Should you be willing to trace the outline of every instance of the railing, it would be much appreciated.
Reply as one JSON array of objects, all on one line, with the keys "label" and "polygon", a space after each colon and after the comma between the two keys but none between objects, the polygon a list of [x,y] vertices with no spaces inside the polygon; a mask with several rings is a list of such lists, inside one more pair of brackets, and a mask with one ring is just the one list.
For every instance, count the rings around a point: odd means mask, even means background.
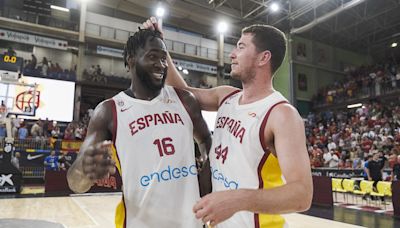
[{"label": "railing", "polygon": [[[6,6],[8,7],[3,7],[0,11],[0,16],[8,18],[36,24],[48,26],[58,28],[75,31],[79,31],[79,24],[78,20],[75,22],[71,22],[71,20],[69,20],[65,19],[65,20],[48,15],[35,14],[34,12],[25,12],[21,9],[10,7]],[[72,15],[71,18],[73,18]]]},{"label": "railing", "polygon": [[[216,61],[217,59],[218,51],[217,49],[209,48],[191,44],[185,43],[184,42],[165,39],[165,42],[168,50],[187,55],[203,57],[209,59]],[[100,25],[87,22],[86,25],[86,34],[94,36],[97,36],[102,38],[115,40],[125,42],[130,36],[134,34],[134,32],[126,31],[127,30],[116,29],[111,27]],[[224,51],[224,62],[230,62],[229,52]]]},{"label": "railing", "polygon": [[392,79],[386,81],[380,82],[372,82],[371,85],[367,86],[364,85],[353,90],[351,96],[348,94],[347,90],[343,89],[343,92],[340,94],[337,93],[337,89],[335,89],[336,95],[329,97],[329,95],[324,95],[326,96],[319,97],[317,101],[314,101],[314,108],[325,108],[337,104],[353,103],[363,99],[379,98],[378,97],[400,93],[400,82]]},{"label": "railing", "polygon": [[43,167],[20,167],[20,170],[22,173],[23,178],[44,178],[45,170],[45,168]]}]

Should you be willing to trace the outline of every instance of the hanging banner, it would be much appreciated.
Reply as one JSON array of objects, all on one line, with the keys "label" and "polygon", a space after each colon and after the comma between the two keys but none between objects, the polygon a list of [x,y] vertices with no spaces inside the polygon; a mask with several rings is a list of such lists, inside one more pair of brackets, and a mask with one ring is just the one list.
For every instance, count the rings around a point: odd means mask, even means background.
[{"label": "hanging banner", "polygon": [[2,40],[6,40],[21,43],[30,44],[32,45],[45,47],[64,50],[67,50],[68,42],[64,40],[60,40],[41,36],[23,33],[13,31],[4,29],[0,29],[0,39]]},{"label": "hanging banner", "polygon": [[97,48],[96,53],[99,54],[114,57],[123,58],[123,50],[121,49],[110,48],[108,47],[97,45]]},{"label": "hanging banner", "polygon": [[208,73],[212,74],[216,74],[217,72],[217,67],[215,66],[198,63],[188,61],[173,59],[173,63],[174,63],[176,67],[180,66],[184,69],[193,70],[195,71]]}]

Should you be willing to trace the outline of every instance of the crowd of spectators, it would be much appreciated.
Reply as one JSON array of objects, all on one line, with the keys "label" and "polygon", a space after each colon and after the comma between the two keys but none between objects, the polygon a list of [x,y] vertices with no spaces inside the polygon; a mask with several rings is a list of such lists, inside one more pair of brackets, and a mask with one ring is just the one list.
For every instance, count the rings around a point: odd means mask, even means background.
[{"label": "crowd of spectators", "polygon": [[[38,141],[42,140],[43,141],[47,140],[50,138],[56,139],[73,140],[84,140],[87,130],[88,120],[83,119],[81,122],[74,121],[67,123],[60,124],[56,121],[44,120],[39,119],[38,121],[25,120],[17,118],[12,118],[12,135],[14,139],[23,140],[28,139],[32,139]],[[4,123],[0,125],[0,139],[5,138],[6,136],[6,127]]]},{"label": "crowd of spectators", "polygon": [[369,66],[362,66],[358,68],[350,67],[345,70],[346,75],[344,80],[336,82],[320,89],[313,99],[313,104],[319,106],[340,103],[356,98],[371,97],[377,97],[400,89],[400,65],[392,61],[389,61],[384,64],[377,64]]},{"label": "crowd of spectators", "polygon": [[310,113],[305,121],[307,143],[311,166],[316,167],[345,168],[352,169],[363,168],[365,160],[372,158],[374,154],[379,154],[380,159],[384,160],[384,168],[392,168],[397,162],[397,156],[400,155],[400,99],[389,103],[384,104],[378,101],[373,101],[358,108],[334,112],[328,111],[314,114]]},{"label": "crowd of spectators", "polygon": [[76,79],[76,70],[75,68],[70,70],[61,68],[61,67],[58,63],[54,63],[49,60],[45,57],[42,58],[41,62],[38,63],[35,55],[31,53],[31,60],[25,60],[24,63],[23,74],[29,76],[38,76],[53,79],[58,79],[62,80],[75,81]]}]

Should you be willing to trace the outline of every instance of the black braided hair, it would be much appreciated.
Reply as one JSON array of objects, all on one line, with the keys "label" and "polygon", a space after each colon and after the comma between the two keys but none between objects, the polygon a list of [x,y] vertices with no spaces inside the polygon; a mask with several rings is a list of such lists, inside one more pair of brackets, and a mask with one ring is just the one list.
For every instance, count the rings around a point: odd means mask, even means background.
[{"label": "black braided hair", "polygon": [[161,36],[161,33],[157,30],[141,29],[139,26],[139,30],[129,37],[124,48],[124,50],[123,54],[125,67],[128,65],[127,58],[131,55],[136,55],[137,53],[138,48],[144,48],[145,44],[150,36],[152,41],[154,38],[158,38],[163,39]]}]

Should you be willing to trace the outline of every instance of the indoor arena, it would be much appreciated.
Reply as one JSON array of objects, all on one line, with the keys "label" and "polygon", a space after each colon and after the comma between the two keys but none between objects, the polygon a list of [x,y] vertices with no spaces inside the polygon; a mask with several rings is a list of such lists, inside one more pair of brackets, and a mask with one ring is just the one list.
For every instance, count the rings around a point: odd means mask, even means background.
[{"label": "indoor arena", "polygon": [[0,228],[322,228],[391,228],[400,227],[400,46],[400,0],[0,0]]}]

